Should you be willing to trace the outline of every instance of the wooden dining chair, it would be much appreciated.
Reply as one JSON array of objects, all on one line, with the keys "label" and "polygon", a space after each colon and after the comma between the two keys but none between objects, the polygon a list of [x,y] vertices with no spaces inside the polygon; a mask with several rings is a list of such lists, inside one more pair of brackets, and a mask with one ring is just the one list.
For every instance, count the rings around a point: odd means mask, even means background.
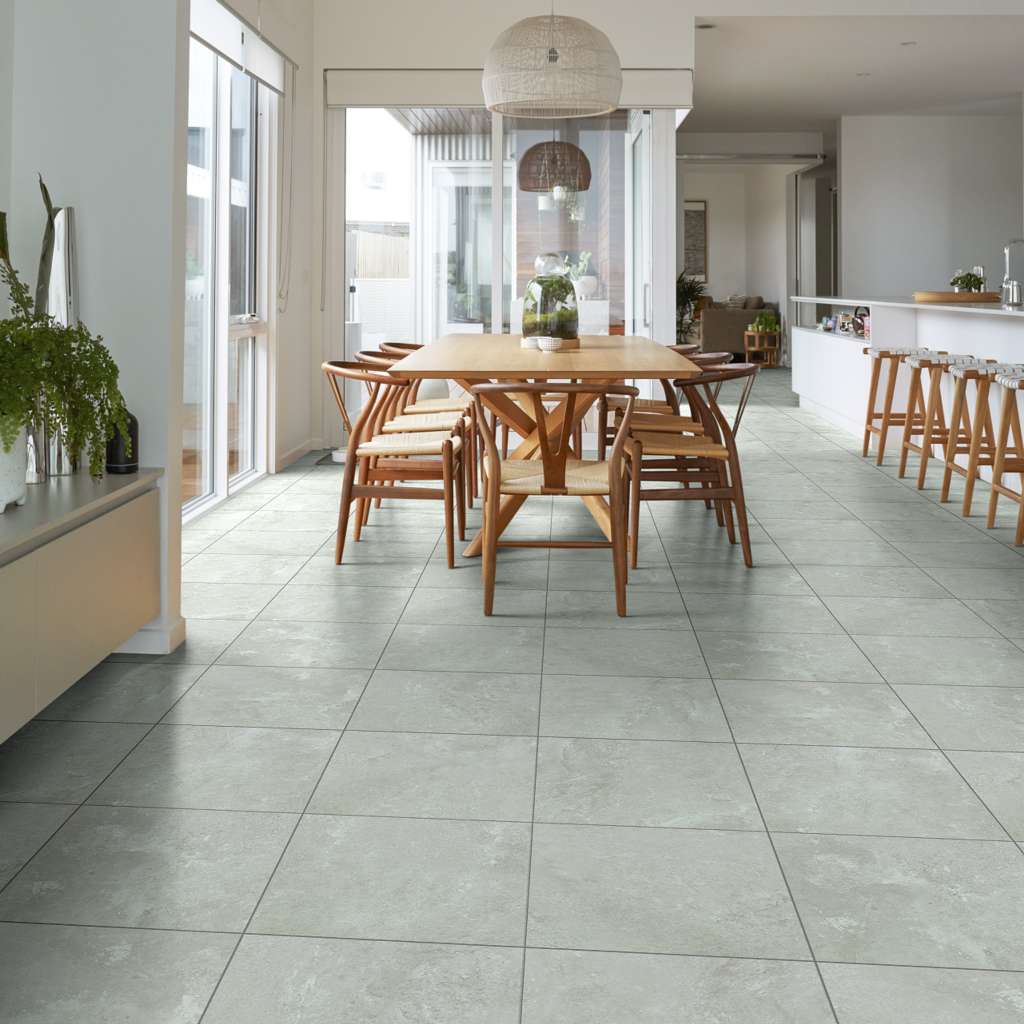
[{"label": "wooden dining chair", "polygon": [[[321,365],[340,411],[344,408],[343,381],[347,379],[363,382],[369,389],[368,398],[350,432],[340,501],[335,553],[336,564],[341,564],[352,502],[357,502],[352,538],[358,542],[372,501],[378,498],[402,498],[443,501],[447,560],[449,568],[454,568],[454,526],[457,519],[460,539],[465,539],[465,496],[461,462],[464,450],[460,421],[455,430],[389,431],[389,412],[401,402],[402,392],[410,387],[410,382],[394,376],[385,369],[358,362],[327,361]],[[442,488],[418,486],[427,481],[441,481]]]},{"label": "wooden dining chair", "polygon": [[[485,455],[482,569],[485,615],[493,614],[497,553],[498,547],[611,548],[618,616],[626,616],[628,477],[623,456],[638,389],[626,386],[544,382],[540,383],[496,383],[477,385],[472,388]],[[497,525],[501,495],[550,495],[595,498],[608,501],[611,541],[575,540],[499,540]],[[529,460],[501,458],[492,427],[486,420],[481,396],[498,394],[530,403],[536,424],[544,424],[547,418],[544,400],[553,397],[566,405],[556,438],[542,428],[538,433],[540,459]],[[572,438],[577,404],[582,396],[590,397],[596,394],[625,398],[626,402],[619,428],[607,460],[585,460],[573,455]]]},{"label": "wooden dining chair", "polygon": [[[739,456],[735,437],[759,369],[758,364],[733,364],[705,366],[700,376],[678,381],[693,417],[664,417],[661,421],[634,417],[628,449],[631,476],[629,537],[631,565],[637,566],[641,501],[700,500],[714,507],[718,523],[726,529],[730,544],[737,541],[737,526],[745,564],[751,568],[753,564]],[[736,414],[731,424],[719,405],[718,392],[722,384],[731,381],[743,382]],[[643,487],[644,482],[662,484],[677,483],[678,487]]]}]

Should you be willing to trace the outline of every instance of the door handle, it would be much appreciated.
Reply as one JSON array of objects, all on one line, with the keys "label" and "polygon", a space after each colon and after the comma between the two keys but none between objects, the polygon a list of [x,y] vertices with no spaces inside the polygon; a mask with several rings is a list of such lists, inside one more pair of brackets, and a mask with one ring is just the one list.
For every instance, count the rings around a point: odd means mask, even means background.
[{"label": "door handle", "polygon": [[651,325],[650,314],[650,293],[651,285],[646,282],[643,287],[643,307],[642,320],[643,326],[648,327]]}]

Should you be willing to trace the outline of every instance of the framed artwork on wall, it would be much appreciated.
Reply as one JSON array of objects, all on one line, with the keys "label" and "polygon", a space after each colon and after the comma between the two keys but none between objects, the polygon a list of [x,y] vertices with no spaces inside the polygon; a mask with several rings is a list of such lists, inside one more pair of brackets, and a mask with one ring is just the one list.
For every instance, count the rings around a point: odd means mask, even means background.
[{"label": "framed artwork on wall", "polygon": [[708,262],[707,245],[707,200],[685,200],[684,206],[684,274],[706,284],[707,281]]}]

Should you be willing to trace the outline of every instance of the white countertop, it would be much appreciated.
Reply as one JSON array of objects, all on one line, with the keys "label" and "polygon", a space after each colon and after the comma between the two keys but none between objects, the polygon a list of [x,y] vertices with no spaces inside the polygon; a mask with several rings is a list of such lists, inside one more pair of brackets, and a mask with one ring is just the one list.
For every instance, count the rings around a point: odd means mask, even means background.
[{"label": "white countertop", "polygon": [[0,565],[5,565],[110,510],[155,487],[164,470],[156,468],[141,468],[138,472],[130,474],[108,474],[97,480],[82,472],[67,476],[50,478],[46,483],[29,486],[25,506],[9,506],[6,512],[0,515]]},{"label": "white countertop", "polygon": [[1024,307],[1006,308],[997,303],[921,303],[894,298],[884,299],[852,298],[829,296],[823,297],[791,296],[790,300],[796,303],[848,306],[881,306],[982,315],[992,315],[1016,318],[1024,320]]}]

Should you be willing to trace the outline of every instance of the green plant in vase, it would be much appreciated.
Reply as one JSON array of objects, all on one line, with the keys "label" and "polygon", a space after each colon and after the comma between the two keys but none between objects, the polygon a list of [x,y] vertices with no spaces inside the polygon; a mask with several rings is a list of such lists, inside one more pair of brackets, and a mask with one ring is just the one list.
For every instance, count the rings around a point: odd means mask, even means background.
[{"label": "green plant in vase", "polygon": [[704,283],[683,273],[677,277],[676,314],[677,343],[681,343],[695,331],[697,323],[696,318],[697,303],[704,297],[706,291]]},{"label": "green plant in vase", "polygon": [[981,292],[984,286],[984,280],[981,275],[975,272],[971,271],[966,272],[958,270],[953,276],[950,281],[950,285],[957,291],[973,292]]},{"label": "green plant in vase", "polygon": [[761,333],[777,333],[779,330],[779,322],[776,314],[772,311],[767,311],[758,314],[749,326],[749,330]]},{"label": "green plant in vase", "polygon": [[523,337],[548,337],[569,340],[578,338],[578,310],[576,292],[562,258],[556,254],[549,253],[536,257],[535,266],[537,274],[528,284],[524,296],[523,319]]}]

